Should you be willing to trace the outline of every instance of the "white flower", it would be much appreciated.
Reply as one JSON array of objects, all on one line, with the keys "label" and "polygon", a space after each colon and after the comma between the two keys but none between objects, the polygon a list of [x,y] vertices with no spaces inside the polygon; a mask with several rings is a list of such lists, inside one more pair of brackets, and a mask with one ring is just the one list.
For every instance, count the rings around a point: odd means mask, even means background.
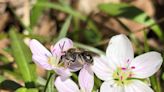
[{"label": "white flower", "polygon": [[63,53],[63,51],[67,51],[69,49],[73,47],[73,43],[70,39],[66,38],[62,38],[64,39],[59,40],[55,45],[51,47],[51,52],[46,49],[41,43],[34,39],[31,40],[29,44],[29,46],[31,50],[32,54],[32,58],[35,63],[41,67],[47,70],[54,70],[57,74],[62,76],[65,77],[70,76],[71,74],[69,70],[70,69],[65,69],[65,68],[60,66],[59,62],[61,57]]},{"label": "white flower", "polygon": [[92,71],[90,66],[88,65],[84,65],[82,69],[80,71],[78,79],[79,84],[80,88],[80,90],[77,84],[73,81],[70,79],[62,79],[61,77],[57,77],[55,81],[55,85],[58,91],[59,92],[92,92],[93,87],[94,83],[94,80],[93,71]]},{"label": "white flower", "polygon": [[153,92],[153,90],[146,84],[139,79],[144,79],[149,77],[153,75],[154,73],[158,71],[162,64],[162,60],[163,61],[160,53],[152,51],[141,55],[134,58],[134,54],[131,42],[129,40],[125,35],[121,34],[122,35],[119,35],[112,37],[108,45],[106,52],[106,56],[95,57],[94,60],[93,70],[97,77],[104,81],[105,82],[101,85],[100,92]]}]

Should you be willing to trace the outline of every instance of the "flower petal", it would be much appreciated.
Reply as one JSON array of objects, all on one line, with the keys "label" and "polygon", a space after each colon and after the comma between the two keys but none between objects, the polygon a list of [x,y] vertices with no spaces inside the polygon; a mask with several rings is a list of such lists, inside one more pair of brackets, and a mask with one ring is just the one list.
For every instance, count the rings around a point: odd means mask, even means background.
[{"label": "flower petal", "polygon": [[34,62],[41,67],[47,70],[52,70],[53,68],[54,67],[47,62],[48,60],[48,58],[44,56],[34,55],[32,57]]},{"label": "flower petal", "polygon": [[32,54],[43,56],[52,56],[52,55],[41,43],[34,39],[32,39],[29,44]]},{"label": "flower petal", "polygon": [[72,75],[69,69],[65,69],[64,67],[60,67],[58,68],[54,68],[55,72],[59,75],[64,78],[67,78]]},{"label": "flower petal", "polygon": [[157,52],[149,52],[144,54],[143,54],[137,57],[131,62],[130,67],[134,67],[132,70],[133,74],[134,73],[133,77],[138,78],[146,78],[151,76],[156,72],[158,71],[162,64],[162,60],[163,62],[161,54]]},{"label": "flower petal", "polygon": [[108,58],[104,56],[99,56],[101,57],[94,57],[94,63],[92,67],[93,70],[97,77],[101,79],[102,80],[108,80],[112,79],[112,77],[113,73],[116,68],[114,64],[112,64],[114,63],[109,60],[111,59],[108,59]]},{"label": "flower petal", "polygon": [[57,54],[64,52],[62,51],[67,51],[68,49],[73,48],[73,44],[72,40],[71,40],[67,38],[63,38],[57,42],[51,49],[51,52],[56,55]]},{"label": "flower petal", "polygon": [[117,86],[114,82],[114,80],[109,80],[111,81],[106,81],[102,84],[100,88],[100,92],[124,92],[124,91],[123,87],[119,86]]},{"label": "flower petal", "polygon": [[79,74],[79,78],[78,79],[81,90],[83,90],[85,92],[92,92],[92,91],[94,84],[94,75],[92,69],[91,71],[91,66],[89,65],[84,65],[84,66],[81,70]]},{"label": "flower petal", "polygon": [[78,87],[75,82],[70,79],[62,80],[62,78],[61,77],[57,77],[55,81],[55,85],[58,91],[59,92],[80,92],[79,88]]},{"label": "flower petal", "polygon": [[129,60],[130,62],[134,57],[134,53],[132,45],[130,41],[125,35],[121,34],[122,35],[119,35],[112,37],[109,43],[106,51],[106,55],[111,58],[112,58],[113,61],[120,67],[126,67]]},{"label": "flower petal", "polygon": [[33,61],[38,65],[43,68],[48,70],[52,70],[52,66],[48,63],[48,58],[52,56],[52,55],[41,43],[34,39],[32,40],[31,40],[29,44],[31,51],[33,55],[32,56]]},{"label": "flower petal", "polygon": [[123,86],[125,87],[124,90],[125,88],[125,92],[154,92],[150,87],[141,81],[139,80],[133,80],[131,84]]}]

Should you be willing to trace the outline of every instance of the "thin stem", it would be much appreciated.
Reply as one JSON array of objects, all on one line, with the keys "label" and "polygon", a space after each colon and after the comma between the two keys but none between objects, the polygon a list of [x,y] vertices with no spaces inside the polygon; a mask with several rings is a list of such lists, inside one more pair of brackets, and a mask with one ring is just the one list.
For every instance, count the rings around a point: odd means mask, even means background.
[{"label": "thin stem", "polygon": [[44,92],[46,92],[48,85],[53,74],[54,73],[50,72],[49,76],[44,89]]},{"label": "thin stem", "polygon": [[153,89],[157,92],[161,92],[161,88],[160,83],[155,75],[154,75],[151,77],[150,78]]},{"label": "thin stem", "polygon": [[[158,78],[154,75],[151,77],[150,78],[151,84],[152,86],[155,91],[156,92],[161,92],[161,88],[160,83],[158,80]],[[147,39],[147,32],[146,31],[142,31],[144,32],[144,46],[145,52],[146,52],[150,51],[149,44],[148,46]]]}]

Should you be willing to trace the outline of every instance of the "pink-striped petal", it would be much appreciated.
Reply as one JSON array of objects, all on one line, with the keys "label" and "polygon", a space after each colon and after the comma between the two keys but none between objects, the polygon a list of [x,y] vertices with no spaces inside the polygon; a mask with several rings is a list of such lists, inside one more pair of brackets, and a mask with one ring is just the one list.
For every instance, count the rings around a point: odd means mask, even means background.
[{"label": "pink-striped petal", "polygon": [[133,67],[132,72],[134,73],[133,77],[138,78],[147,78],[151,76],[156,72],[158,71],[162,64],[163,60],[161,54],[157,52],[150,52],[143,54],[137,57],[131,62],[130,67]]},{"label": "pink-striped petal", "polygon": [[32,40],[31,40],[29,44],[31,52],[32,52],[32,58],[35,63],[41,67],[47,70],[52,70],[53,69],[52,64],[51,66],[48,62],[49,57],[53,56],[52,55],[41,43],[34,39]]},{"label": "pink-striped petal", "polygon": [[116,63],[118,67],[126,67],[130,61],[134,58],[134,53],[132,45],[130,41],[125,35],[121,34],[122,35],[117,35],[112,37],[108,45],[106,52],[107,57],[111,58],[113,61],[114,62]]},{"label": "pink-striped petal", "polygon": [[125,88],[124,87],[125,92],[154,92],[150,87],[141,81],[139,80],[131,80],[133,81],[129,84],[124,86]]},{"label": "pink-striped petal", "polygon": [[70,79],[64,79],[64,81],[61,77],[57,77],[55,81],[55,85],[58,91],[59,92],[80,92],[80,91],[76,83]]},{"label": "pink-striped petal", "polygon": [[78,80],[79,82],[80,87],[82,91],[83,92],[92,92],[92,91],[94,84],[94,75],[92,69],[91,71],[91,66],[89,65],[84,65],[84,66],[80,71]]},{"label": "pink-striped petal", "polygon": [[34,62],[41,67],[47,70],[52,70],[53,68],[54,67],[47,62],[48,60],[48,58],[43,56],[35,55],[32,56]]},{"label": "pink-striped petal", "polygon": [[71,48],[73,48],[73,44],[72,40],[71,40],[67,38],[63,38],[57,42],[51,49],[51,52],[56,55],[57,53],[57,55],[60,54],[60,55],[65,51],[66,51]]},{"label": "pink-striped petal", "polygon": [[96,75],[96,76],[102,80],[108,81],[109,80],[114,78],[112,78],[114,70],[116,69],[116,65],[114,64],[113,63],[110,59],[111,58],[107,58],[106,56],[102,56],[98,57],[94,57],[94,63],[92,67],[93,71]]},{"label": "pink-striped petal", "polygon": [[65,69],[64,67],[57,67],[59,68],[54,68],[55,72],[63,78],[67,78],[72,75],[69,69]]},{"label": "pink-striped petal", "polygon": [[106,81],[101,85],[100,89],[100,92],[124,92],[124,87],[123,86],[119,86],[116,84],[115,84],[114,80],[108,80],[110,81]]},{"label": "pink-striped petal", "polygon": [[32,52],[32,54],[43,56],[52,56],[52,55],[41,43],[34,39],[32,39],[29,44],[31,52]]}]

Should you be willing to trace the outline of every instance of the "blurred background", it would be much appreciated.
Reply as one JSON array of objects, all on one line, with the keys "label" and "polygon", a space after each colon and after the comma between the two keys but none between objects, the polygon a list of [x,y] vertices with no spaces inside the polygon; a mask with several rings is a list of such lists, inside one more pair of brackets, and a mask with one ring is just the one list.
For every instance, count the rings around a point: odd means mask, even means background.
[{"label": "blurred background", "polygon": [[[135,50],[135,55],[154,50],[160,52],[164,57],[164,0],[0,0],[0,92],[42,92],[44,88],[47,78],[48,72],[37,66],[33,63],[31,57],[31,53],[28,47],[28,43],[30,39],[37,39],[48,48],[58,40],[64,37],[68,37],[74,41],[76,47],[87,49],[99,54],[105,52],[107,44],[112,36],[122,33],[127,35],[132,42],[133,46]],[[164,92],[164,66],[156,74],[150,78],[151,84],[153,89],[157,92]],[[77,75],[75,74],[73,78],[76,80]],[[97,87],[98,89],[101,82],[99,79],[99,84]],[[52,86],[54,92],[56,92],[54,87]]]}]

